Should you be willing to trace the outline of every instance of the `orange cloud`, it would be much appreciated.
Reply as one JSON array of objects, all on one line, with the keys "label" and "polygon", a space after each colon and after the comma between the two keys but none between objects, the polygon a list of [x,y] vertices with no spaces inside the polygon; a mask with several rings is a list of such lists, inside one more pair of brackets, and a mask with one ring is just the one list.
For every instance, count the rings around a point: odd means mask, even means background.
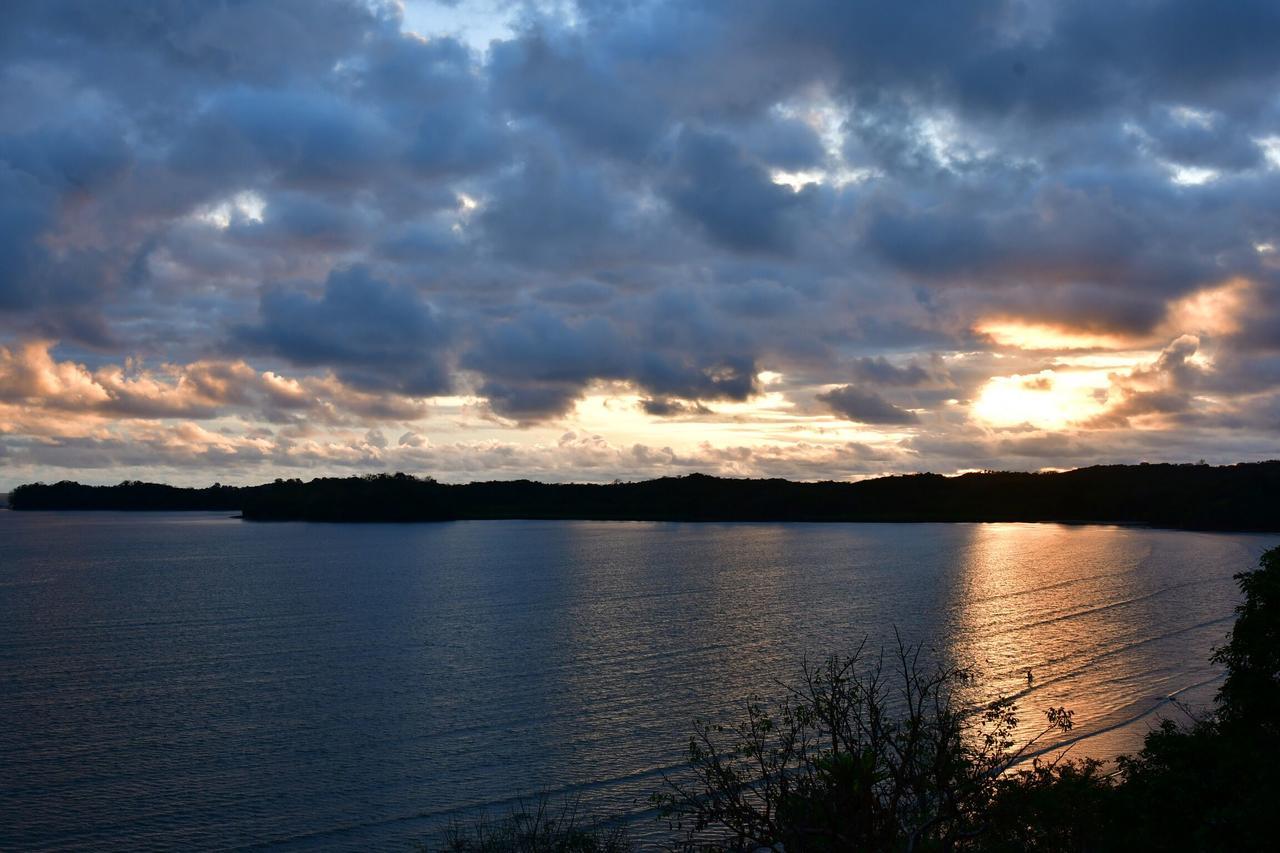
[{"label": "orange cloud", "polygon": [[1217,336],[1233,334],[1240,330],[1242,320],[1252,300],[1254,289],[1251,282],[1242,278],[1234,278],[1220,284],[1197,291],[1171,304],[1163,328],[1168,334],[1188,334]]},{"label": "orange cloud", "polygon": [[1025,321],[1009,317],[995,317],[979,321],[973,328],[975,332],[989,339],[997,346],[1036,351],[1088,350],[1093,349],[1123,349],[1131,345],[1131,341],[1118,335],[1085,331],[1057,325]]},{"label": "orange cloud", "polygon": [[302,415],[331,424],[370,420],[410,420],[426,416],[428,408],[424,401],[393,394],[373,394],[352,389],[331,375],[288,378],[269,371],[259,372],[243,361],[202,361],[184,365],[165,365],[155,371],[110,365],[91,371],[80,363],[54,360],[51,341],[35,340],[10,348],[0,347],[0,428],[7,432],[35,429],[39,434],[58,434],[57,425],[76,426],[81,434],[89,424],[119,420],[212,419],[236,412],[251,412],[272,422]]}]

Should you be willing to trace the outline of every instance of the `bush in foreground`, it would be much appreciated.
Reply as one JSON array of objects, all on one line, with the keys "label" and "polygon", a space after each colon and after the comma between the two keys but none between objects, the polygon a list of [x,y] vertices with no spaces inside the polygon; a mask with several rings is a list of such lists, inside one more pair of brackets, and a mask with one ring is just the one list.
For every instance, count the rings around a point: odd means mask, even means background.
[{"label": "bush in foreground", "polygon": [[1187,727],[1167,721],[1147,736],[1142,750],[1135,756],[1120,758],[1110,826],[1113,841],[1107,849],[1275,850],[1280,844],[1280,664],[1280,547],[1263,554],[1258,569],[1235,576],[1245,597],[1226,645],[1215,651],[1214,660],[1226,668],[1226,678],[1218,694],[1213,713]]},{"label": "bush in foreground", "polygon": [[469,824],[455,824],[446,830],[438,844],[425,846],[422,853],[542,853],[623,853],[632,849],[624,828],[606,826],[581,820],[575,805],[553,808],[546,797],[542,797],[532,804],[522,802],[501,820],[484,816]]},{"label": "bush in foreground", "polygon": [[[922,663],[919,649],[899,644],[892,655],[867,659],[862,650],[847,658],[830,658],[819,667],[804,666],[800,682],[774,707],[750,703],[745,720],[734,727],[700,724],[688,747],[691,772],[686,779],[668,779],[667,790],[655,797],[689,846],[781,846],[788,850],[948,850],[984,831],[984,819],[1002,774],[1036,744],[1038,737],[1014,750],[1015,706],[1002,700],[977,713],[966,712],[955,694],[972,681],[964,669]],[[1070,711],[1051,709],[1041,735],[1071,727]]]}]

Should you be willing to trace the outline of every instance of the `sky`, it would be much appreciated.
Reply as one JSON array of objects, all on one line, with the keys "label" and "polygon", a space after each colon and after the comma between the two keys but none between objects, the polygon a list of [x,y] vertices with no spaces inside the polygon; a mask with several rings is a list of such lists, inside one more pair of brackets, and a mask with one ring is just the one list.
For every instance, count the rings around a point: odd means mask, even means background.
[{"label": "sky", "polygon": [[7,0],[0,28],[0,490],[28,481],[223,483],[395,470],[455,481],[520,478],[605,482],[690,473],[838,480],[912,471],[1045,470],[1114,462],[1235,462],[1280,457],[1280,6],[1273,0],[1008,0],[916,3],[801,0],[476,2]]}]

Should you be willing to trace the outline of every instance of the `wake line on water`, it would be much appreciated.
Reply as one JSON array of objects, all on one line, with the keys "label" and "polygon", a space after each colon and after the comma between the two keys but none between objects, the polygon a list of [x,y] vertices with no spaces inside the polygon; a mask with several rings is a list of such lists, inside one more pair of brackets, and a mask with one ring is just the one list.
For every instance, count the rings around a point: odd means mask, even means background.
[{"label": "wake line on water", "polygon": [[1010,627],[993,630],[987,625],[961,630],[965,633],[981,633],[987,636],[999,636],[1040,627],[1112,610],[1155,598],[1166,593],[1187,587],[1213,583],[1221,579],[1211,578],[1202,578],[1171,585],[1142,595],[1098,605]]},{"label": "wake line on water", "polygon": [[[513,808],[545,796],[549,800],[593,790],[603,790],[619,784],[663,777],[670,772],[688,766],[684,764],[671,764],[616,777],[562,785],[551,788],[458,806],[391,817],[377,820],[351,823],[312,832],[294,834],[227,848],[233,851],[260,850],[282,845],[337,836],[362,830],[420,821],[442,821],[451,817],[475,817],[492,816],[492,812]],[[611,816],[610,824],[625,823],[656,811],[651,806]],[[441,828],[448,825],[441,822]]]},{"label": "wake line on water", "polygon": [[[572,796],[591,791],[603,791],[651,779],[661,778],[673,771],[687,767],[687,763],[675,763],[614,777],[561,785],[536,791],[446,808],[396,816],[379,820],[351,823],[312,832],[296,834],[229,848],[242,851],[267,849],[273,846],[334,837],[363,830],[422,821],[441,823],[449,818],[492,816],[492,812],[517,807],[536,798],[559,799],[572,803]],[[1146,708],[1125,718],[1091,731],[1083,732],[1027,752],[1013,767],[1019,766],[1047,754],[1067,751],[1076,745],[1134,724],[1149,717],[1168,705],[1178,706],[1177,696],[1223,680],[1222,674],[1177,689],[1159,698]],[[610,815],[609,825],[625,824],[656,813],[651,806]]]},{"label": "wake line on water", "polygon": [[1166,705],[1172,704],[1181,709],[1186,715],[1191,716],[1177,701],[1177,697],[1186,692],[1224,680],[1225,673],[1178,689],[1160,698],[1146,709],[1121,720],[1117,721],[1095,730],[1078,734],[1055,742],[1042,748],[1028,752],[1018,764],[1023,763],[1052,752],[1068,749],[1077,744],[1134,724],[1150,716]]},{"label": "wake line on water", "polygon": [[1054,583],[1033,587],[1027,589],[981,597],[972,598],[972,603],[979,604],[1002,600],[1010,598],[1016,598],[1070,586],[1089,581],[1110,578],[1124,577],[1126,572],[1106,572],[1097,574],[1068,579]]},{"label": "wake line on water", "polygon": [[[1080,675],[1100,661],[1131,650],[1196,630],[1235,620],[1235,615],[1228,615],[1220,618],[1209,620],[1112,648],[1093,656],[1080,665],[1063,673],[1053,675],[1034,685],[1012,693],[1009,698],[1015,700],[1024,698],[1035,690],[1073,678]],[[1075,654],[1047,660],[1043,665],[1050,665],[1075,658]]]}]

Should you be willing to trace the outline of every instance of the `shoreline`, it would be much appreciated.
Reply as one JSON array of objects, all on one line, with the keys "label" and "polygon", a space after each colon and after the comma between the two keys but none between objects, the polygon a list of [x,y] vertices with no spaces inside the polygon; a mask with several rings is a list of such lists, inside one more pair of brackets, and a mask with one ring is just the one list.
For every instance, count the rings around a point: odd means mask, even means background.
[{"label": "shoreline", "polygon": [[[1264,535],[1280,535],[1280,528],[1243,528],[1176,526],[1128,520],[1041,518],[1031,519],[985,518],[946,519],[928,518],[778,518],[640,517],[568,515],[498,515],[427,519],[382,519],[372,518],[338,519],[298,517],[253,517],[240,514],[225,516],[228,520],[267,524],[302,523],[354,526],[384,524],[400,526],[473,522],[521,521],[526,522],[597,522],[627,524],[653,523],[662,524],[727,524],[731,525],[764,524],[860,525],[865,524],[899,525],[926,524],[960,525],[997,524],[1057,525],[1072,527],[1111,527],[1129,529],[1197,533]],[[226,510],[190,508],[74,508],[48,507],[21,509],[0,506],[0,512],[9,511],[17,514],[64,513],[115,513],[145,515],[170,513],[217,514]]]},{"label": "shoreline", "polygon": [[928,473],[889,476],[853,482],[723,478],[699,474],[611,484],[551,483],[517,480],[448,484],[404,473],[329,478],[278,480],[254,486],[213,486],[202,489],[129,481],[113,486],[87,486],[72,482],[21,485],[9,493],[9,506],[22,511],[47,509],[190,510],[224,511],[252,521],[299,520],[359,523],[476,520],[578,520],[589,521],[881,523],[1018,523],[1107,524],[1201,531],[1280,532],[1280,508],[1273,499],[1280,491],[1280,461],[1223,466],[1158,464],[1100,466],[1053,473],[979,472],[950,476]]}]

